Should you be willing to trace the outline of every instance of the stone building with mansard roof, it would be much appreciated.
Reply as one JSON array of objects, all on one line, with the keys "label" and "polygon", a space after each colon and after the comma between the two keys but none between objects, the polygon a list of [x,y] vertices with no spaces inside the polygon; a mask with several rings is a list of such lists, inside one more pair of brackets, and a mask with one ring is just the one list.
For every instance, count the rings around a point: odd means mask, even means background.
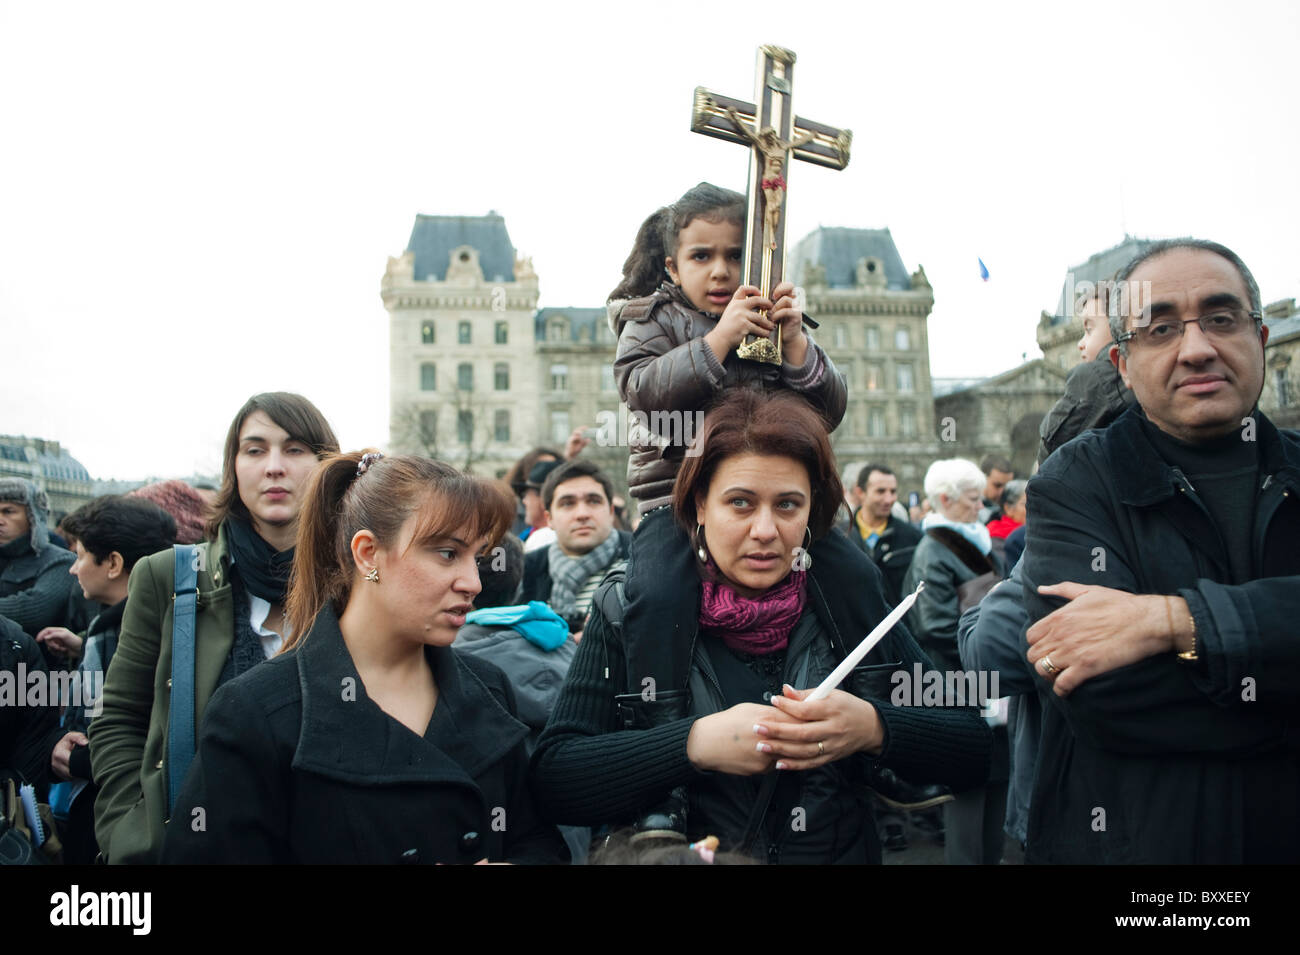
[{"label": "stone building with mansard roof", "polygon": [[922,267],[909,273],[888,229],[821,228],[802,238],[791,250],[791,278],[804,292],[806,312],[821,324],[813,335],[847,379],[849,400],[844,420],[831,439],[846,483],[855,482],[859,468],[867,462],[887,464],[898,474],[900,494],[921,487],[926,468],[940,455],[932,400],[927,324],[935,296]]},{"label": "stone building with mansard roof", "polygon": [[[624,416],[611,371],[616,342],[606,323],[604,307],[538,308],[538,279],[527,260],[517,257],[502,217],[418,216],[404,254],[389,259],[381,294],[390,318],[390,444],[394,449],[434,455],[485,474],[502,474],[521,455],[538,444],[561,446],[575,426],[599,427],[611,412]],[[849,380],[849,409],[832,442],[849,481],[866,460],[884,460],[897,470],[904,488],[919,487],[926,468],[939,454],[931,395],[926,321],[933,305],[933,292],[921,268],[909,274],[888,230],[819,228],[792,248],[792,275],[805,291],[807,312],[822,324],[814,336]],[[617,483],[625,478],[627,448],[593,446],[585,453],[598,459]]]},{"label": "stone building with mansard roof", "polygon": [[[390,446],[397,451],[427,454],[486,475],[501,475],[531,447],[543,444],[561,448],[574,427],[599,425],[599,412],[619,409],[611,371],[616,341],[604,320],[604,308],[538,308],[539,285],[530,261],[515,254],[503,217],[491,211],[487,216],[417,216],[406,251],[389,260],[380,291],[389,316],[390,356]],[[627,449],[592,447],[586,454],[599,460],[618,484],[625,478]]]}]

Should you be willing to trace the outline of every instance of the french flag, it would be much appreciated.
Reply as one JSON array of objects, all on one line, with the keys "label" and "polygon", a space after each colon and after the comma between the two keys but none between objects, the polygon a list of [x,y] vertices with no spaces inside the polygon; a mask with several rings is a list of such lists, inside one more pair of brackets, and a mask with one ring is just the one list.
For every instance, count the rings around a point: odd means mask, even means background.
[{"label": "french flag", "polygon": [[985,264],[982,260],[977,258],[981,279],[986,282],[989,281],[990,274]]}]

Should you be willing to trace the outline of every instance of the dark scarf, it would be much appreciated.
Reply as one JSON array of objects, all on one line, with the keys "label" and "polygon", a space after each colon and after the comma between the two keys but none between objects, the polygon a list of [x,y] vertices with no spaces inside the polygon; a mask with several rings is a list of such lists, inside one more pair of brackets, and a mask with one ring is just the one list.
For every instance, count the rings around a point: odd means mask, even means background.
[{"label": "dark scarf", "polygon": [[8,561],[16,559],[32,552],[30,544],[30,534],[29,534],[0,546],[0,561]]},{"label": "dark scarf", "polygon": [[234,618],[235,639],[218,680],[219,687],[267,659],[259,635],[253,630],[251,622],[251,609],[248,591],[239,575],[239,565],[236,564],[231,578]]},{"label": "dark scarf", "polygon": [[556,613],[567,621],[578,617],[577,598],[585,583],[593,574],[605,572],[614,561],[621,545],[621,539],[617,531],[612,531],[605,541],[585,554],[575,558],[565,555],[557,542],[550,545],[548,553],[548,569],[552,583],[551,595],[547,602]]},{"label": "dark scarf", "polygon": [[281,605],[285,602],[288,583],[294,552],[294,547],[282,552],[275,551],[253,528],[250,523],[232,516],[224,522],[229,550],[242,582],[249,592],[275,605]]},{"label": "dark scarf", "polygon": [[[719,637],[728,648],[748,654],[763,655],[786,649],[791,631],[802,615],[806,599],[806,571],[792,571],[786,578],[755,599],[742,597],[726,583],[704,580],[699,621],[702,631]],[[715,567],[710,560],[710,570]]]}]

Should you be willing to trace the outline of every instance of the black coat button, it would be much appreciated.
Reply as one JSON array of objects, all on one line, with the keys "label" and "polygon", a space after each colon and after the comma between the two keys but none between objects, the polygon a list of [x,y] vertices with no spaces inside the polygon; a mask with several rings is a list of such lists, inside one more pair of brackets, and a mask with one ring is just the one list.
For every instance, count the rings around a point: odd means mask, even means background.
[{"label": "black coat button", "polygon": [[481,838],[478,832],[474,831],[470,831],[463,834],[460,841],[461,852],[467,854],[474,853],[479,850],[481,843]]},{"label": "black coat button", "polygon": [[419,852],[416,848],[411,848],[401,853],[400,860],[401,864],[418,864],[420,860]]}]

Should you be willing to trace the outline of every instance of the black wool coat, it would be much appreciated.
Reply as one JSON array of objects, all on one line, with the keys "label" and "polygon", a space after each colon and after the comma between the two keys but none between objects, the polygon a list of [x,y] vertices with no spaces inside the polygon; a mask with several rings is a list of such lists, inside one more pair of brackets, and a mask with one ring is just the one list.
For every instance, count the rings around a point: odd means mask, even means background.
[{"label": "black wool coat", "polygon": [[1023,561],[1024,603],[1030,625],[1063,604],[1062,598],[1040,595],[1037,587],[1068,580],[1136,593],[1182,596],[1194,619],[1199,663],[1191,666],[1166,652],[1093,677],[1062,700],[1038,670],[1034,675],[1044,712],[1037,770],[1030,810],[1027,857],[1031,862],[1174,864],[1300,862],[1300,463],[1300,433],[1280,430],[1256,412],[1259,465],[1251,538],[1252,580],[1234,586],[1222,537],[1190,481],[1160,457],[1144,432],[1141,408],[1136,405],[1103,431],[1088,431],[1054,452],[1027,486],[1030,519]]},{"label": "black wool coat", "polygon": [[206,710],[195,760],[167,826],[162,861],[173,863],[473,863],[481,859],[527,863],[568,862],[568,853],[557,829],[538,820],[527,785],[526,727],[515,718],[514,695],[500,670],[488,662],[442,647],[425,647],[440,692],[433,716],[423,738],[385,713],[367,695],[343,640],[333,609],[325,608],[298,649],[273,659],[218,688]]}]

